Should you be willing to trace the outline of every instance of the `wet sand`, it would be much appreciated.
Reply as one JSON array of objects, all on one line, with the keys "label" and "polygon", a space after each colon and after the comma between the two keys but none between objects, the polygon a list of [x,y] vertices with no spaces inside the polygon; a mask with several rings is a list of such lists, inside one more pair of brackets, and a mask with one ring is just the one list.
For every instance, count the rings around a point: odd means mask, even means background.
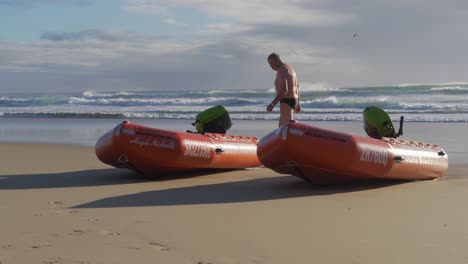
[{"label": "wet sand", "polygon": [[442,180],[411,182],[386,182],[380,181],[338,186],[315,187],[296,177],[278,174],[266,168],[218,172],[208,171],[150,180],[127,170],[115,169],[99,162],[92,147],[70,145],[19,143],[0,143],[0,263],[194,263],[390,263],[468,263],[468,232],[466,227],[468,218],[465,202],[468,198],[468,164],[450,164],[447,176]]}]

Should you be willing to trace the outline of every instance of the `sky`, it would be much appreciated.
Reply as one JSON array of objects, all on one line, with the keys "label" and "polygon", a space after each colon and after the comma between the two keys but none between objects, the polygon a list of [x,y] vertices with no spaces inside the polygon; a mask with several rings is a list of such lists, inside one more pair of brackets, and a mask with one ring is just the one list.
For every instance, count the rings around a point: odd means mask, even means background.
[{"label": "sky", "polygon": [[0,0],[0,93],[112,91],[175,90],[267,90],[272,89],[275,73],[267,63],[267,56],[273,52],[280,54],[281,58],[296,70],[301,87],[308,90],[347,87],[380,86],[403,84],[430,84],[468,82],[468,35],[465,28],[468,23],[468,1],[462,0],[282,0],[245,0],[231,1],[209,0]]}]

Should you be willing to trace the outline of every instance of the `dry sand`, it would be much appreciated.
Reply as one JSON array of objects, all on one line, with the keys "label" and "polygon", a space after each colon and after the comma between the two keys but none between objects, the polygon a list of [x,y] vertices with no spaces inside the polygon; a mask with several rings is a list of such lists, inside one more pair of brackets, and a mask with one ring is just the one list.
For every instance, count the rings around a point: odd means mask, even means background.
[{"label": "dry sand", "polygon": [[93,148],[67,145],[9,143],[0,143],[0,263],[126,263],[213,263],[412,263],[468,263],[468,211],[465,203],[468,199],[468,165],[450,165],[448,176],[444,180],[412,182],[375,182],[341,186],[315,187],[296,177],[277,174],[266,168],[247,170],[197,173],[151,181],[126,170],[115,169],[101,163],[95,157]]}]

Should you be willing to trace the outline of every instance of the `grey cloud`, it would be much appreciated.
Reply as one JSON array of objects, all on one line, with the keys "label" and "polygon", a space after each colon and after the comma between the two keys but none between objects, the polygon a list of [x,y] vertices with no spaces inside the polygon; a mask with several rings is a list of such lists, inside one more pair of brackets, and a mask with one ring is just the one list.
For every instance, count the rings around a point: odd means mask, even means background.
[{"label": "grey cloud", "polygon": [[[19,72],[8,75],[8,83],[30,89],[28,83],[40,83],[45,87],[53,87],[57,90],[83,88],[106,89],[267,89],[273,86],[274,73],[266,63],[266,56],[273,51],[278,52],[286,62],[291,63],[298,73],[301,82],[315,83],[324,82],[338,87],[348,86],[387,85],[403,83],[419,83],[465,81],[468,64],[464,58],[468,41],[465,26],[468,22],[468,4],[463,1],[368,1],[349,1],[327,0],[300,3],[304,9],[316,9],[354,15],[349,23],[330,26],[314,26],[306,24],[244,24],[240,23],[235,25],[246,30],[217,32],[213,34],[207,33],[196,35],[197,39],[184,42],[183,49],[169,43],[175,39],[138,35],[126,32],[110,32],[96,29],[74,32],[44,33],[41,37],[46,46],[27,53],[10,51],[5,53],[8,57],[8,64],[19,60],[18,67],[38,68],[33,74]],[[60,50],[48,58],[51,62],[28,65],[24,60],[45,51],[50,52]],[[75,40],[102,40],[97,42],[71,43]],[[54,74],[39,73],[42,69],[53,70]],[[67,52],[79,57],[67,57]],[[355,33],[359,34],[357,38],[351,37]],[[72,63],[81,60],[81,65]],[[163,43],[163,52],[159,46]],[[88,49],[97,53],[88,53]]]},{"label": "grey cloud", "polygon": [[76,32],[46,32],[42,34],[40,38],[45,40],[54,41],[73,41],[80,40],[93,39],[107,41],[115,41],[124,40],[128,38],[131,33],[123,32],[111,32],[94,29],[86,30]]},{"label": "grey cloud", "polygon": [[47,5],[60,4],[65,4],[77,6],[84,6],[92,4],[97,0],[0,0],[0,6],[23,7],[31,7]]},{"label": "grey cloud", "polygon": [[[252,30],[239,33],[235,38],[244,37],[270,39],[269,46],[277,47],[276,52],[302,55],[321,58],[321,63],[314,60],[297,64],[300,71],[308,73],[311,82],[317,80],[346,86],[353,85],[359,86],[369,84],[387,84],[433,82],[446,82],[463,79],[468,65],[459,54],[464,54],[468,39],[464,27],[468,22],[468,3],[459,1],[438,2],[434,1],[379,1],[372,3],[368,1],[335,1],[317,1],[310,3],[301,3],[305,9],[316,8],[354,14],[354,19],[348,23],[333,27],[317,27],[305,25],[255,25]],[[279,40],[291,44],[286,46],[275,45]],[[356,38],[351,37],[356,32],[360,36]]]},{"label": "grey cloud", "polygon": [[[147,89],[242,89],[264,89],[263,81],[269,79],[268,83],[272,83],[271,79],[273,74],[266,63],[266,59],[254,53],[249,49],[241,47],[235,43],[221,43],[204,45],[173,54],[149,54],[145,52],[134,52],[118,59],[107,63],[93,73],[110,78],[132,86]],[[231,55],[226,57],[222,55]]]},{"label": "grey cloud", "polygon": [[[20,90],[36,89],[37,83],[51,91],[71,91],[85,87],[93,87],[93,89],[194,89],[259,89],[266,88],[262,82],[266,81],[268,89],[272,86],[273,73],[266,63],[265,58],[234,42],[221,42],[217,44],[197,45],[189,47],[175,53],[171,50],[161,53],[148,50],[135,48],[129,49],[132,45],[128,42],[125,49],[119,49],[120,45],[103,47],[120,55],[103,57],[99,53],[92,59],[90,54],[85,54],[89,43],[85,42],[78,46],[65,42],[55,42],[31,52],[27,52],[28,47],[17,50],[11,47],[9,53],[18,59],[9,58],[9,64],[14,66],[15,61],[19,61],[16,67],[28,67],[23,71],[16,71],[7,75],[8,69],[0,70],[0,75],[4,76],[5,84]],[[41,52],[48,52],[44,60],[36,60],[30,63],[24,61],[25,55],[29,58]],[[95,65],[85,65],[78,60],[84,61],[87,56]],[[157,40],[151,40],[147,44],[157,44]],[[55,49],[61,52],[50,53]],[[74,56],[79,56],[77,61]]]}]

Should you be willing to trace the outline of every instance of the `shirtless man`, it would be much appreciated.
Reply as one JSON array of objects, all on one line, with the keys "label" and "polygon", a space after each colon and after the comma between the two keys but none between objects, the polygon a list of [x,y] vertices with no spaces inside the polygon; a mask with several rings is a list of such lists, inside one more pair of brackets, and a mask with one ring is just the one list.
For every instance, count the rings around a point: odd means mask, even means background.
[{"label": "shirtless man", "polygon": [[273,53],[268,56],[268,62],[273,70],[277,71],[275,82],[276,96],[273,100],[272,103],[267,106],[266,110],[271,112],[276,104],[280,101],[280,113],[279,126],[289,123],[293,118],[293,110],[297,113],[301,112],[301,108],[299,100],[299,86],[297,82],[296,74],[293,68],[287,64],[283,63],[277,53]]}]

